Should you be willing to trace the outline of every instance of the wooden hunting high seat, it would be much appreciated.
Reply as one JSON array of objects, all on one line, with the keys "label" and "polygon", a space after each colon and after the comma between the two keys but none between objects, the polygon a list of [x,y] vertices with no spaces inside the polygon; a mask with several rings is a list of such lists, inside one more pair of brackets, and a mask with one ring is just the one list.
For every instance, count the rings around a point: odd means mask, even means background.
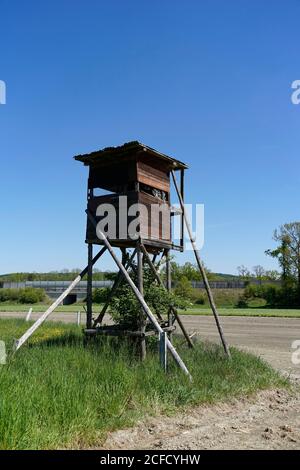
[{"label": "wooden hunting high seat", "polygon": [[[171,218],[173,214],[170,199],[170,174],[172,170],[180,170],[183,189],[184,170],[188,167],[185,164],[137,141],[133,141],[117,147],[109,147],[88,154],[75,156],[75,160],[80,161],[89,167],[88,190],[88,210],[96,221],[105,222],[107,215],[103,210],[100,216],[96,209],[103,204],[111,204],[115,211],[116,219],[116,230],[108,238],[112,246],[123,247],[132,247],[136,245],[136,240],[139,238],[149,251],[160,251],[164,249],[177,249],[183,252],[183,239],[178,246],[172,242],[171,229]],[[98,238],[95,227],[88,217],[86,235],[86,243],[103,244],[102,240]],[[98,188],[109,191],[109,194],[95,195]],[[139,207],[140,211],[135,210]]]}]

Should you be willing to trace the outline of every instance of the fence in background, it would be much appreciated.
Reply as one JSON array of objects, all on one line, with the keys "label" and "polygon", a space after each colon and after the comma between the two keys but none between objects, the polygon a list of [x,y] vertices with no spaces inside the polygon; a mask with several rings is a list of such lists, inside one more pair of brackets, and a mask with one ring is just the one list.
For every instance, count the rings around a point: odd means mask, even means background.
[{"label": "fence in background", "polygon": [[[9,289],[18,289],[28,287],[39,288],[43,289],[50,298],[57,298],[70,285],[71,281],[26,281],[22,282],[1,282],[1,287]],[[85,299],[87,291],[87,281],[81,281],[78,285],[72,292],[73,298],[71,303],[81,300]],[[111,287],[113,283],[112,281],[93,281],[93,288]]]},{"label": "fence in background", "polygon": [[[44,289],[47,295],[51,298],[57,298],[69,285],[71,281],[26,281],[22,282],[0,282],[0,288],[16,289],[28,287],[39,288]],[[243,281],[210,281],[211,288],[216,289],[243,289],[247,285],[247,281]],[[67,302],[72,303],[86,298],[87,288],[87,281],[81,281],[76,288],[75,288]],[[94,281],[92,287],[95,288],[111,287],[114,281]],[[280,281],[267,281],[251,280],[251,284],[271,284],[269,283],[280,285]],[[203,282],[192,281],[191,284],[193,288],[204,288]],[[175,286],[177,282],[173,282],[173,286]]]}]

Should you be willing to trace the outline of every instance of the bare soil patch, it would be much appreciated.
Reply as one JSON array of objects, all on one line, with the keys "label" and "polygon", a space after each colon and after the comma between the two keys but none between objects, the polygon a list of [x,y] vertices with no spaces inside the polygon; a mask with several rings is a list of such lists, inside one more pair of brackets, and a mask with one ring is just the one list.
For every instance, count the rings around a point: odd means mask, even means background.
[{"label": "bare soil patch", "polygon": [[237,400],[212,406],[201,406],[181,412],[175,416],[150,418],[131,429],[121,430],[111,433],[102,448],[107,449],[166,449],[171,450],[232,449],[300,449],[300,397],[299,388],[292,392],[284,390],[260,391],[256,396]]}]

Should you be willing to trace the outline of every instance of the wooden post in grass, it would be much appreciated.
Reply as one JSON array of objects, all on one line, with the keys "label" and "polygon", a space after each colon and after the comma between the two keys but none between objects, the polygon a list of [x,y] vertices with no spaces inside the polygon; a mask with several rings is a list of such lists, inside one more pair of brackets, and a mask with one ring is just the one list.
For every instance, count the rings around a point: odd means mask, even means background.
[{"label": "wooden post in grass", "polygon": [[90,242],[88,245],[88,261],[87,282],[87,298],[86,302],[87,308],[86,322],[86,326],[88,329],[92,327],[92,286],[93,264],[92,262],[93,258],[93,246]]},{"label": "wooden post in grass", "polygon": [[[143,253],[141,249],[140,242],[140,240],[137,245],[137,282],[139,291],[142,296],[144,296],[143,279]],[[146,356],[146,342],[145,338],[146,322],[144,309],[141,306],[140,313],[139,323],[140,325],[140,331],[142,335],[141,338],[140,343],[140,347],[141,361],[145,360]]]},{"label": "wooden post in grass", "polygon": [[81,322],[81,313],[80,309],[77,313],[77,326],[80,326]]},{"label": "wooden post in grass", "polygon": [[160,362],[162,367],[165,372],[167,371],[167,349],[166,336],[167,334],[164,330],[163,332],[159,334],[159,344]]},{"label": "wooden post in grass", "polygon": [[27,323],[30,319],[33,309],[32,307],[31,307],[28,312],[26,316],[25,322],[26,321]]}]

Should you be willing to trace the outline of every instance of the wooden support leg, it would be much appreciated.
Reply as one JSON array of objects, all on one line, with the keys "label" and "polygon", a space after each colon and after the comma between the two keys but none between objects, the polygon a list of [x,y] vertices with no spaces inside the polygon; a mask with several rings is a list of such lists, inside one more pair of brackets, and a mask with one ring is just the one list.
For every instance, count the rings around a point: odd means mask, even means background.
[{"label": "wooden support leg", "polygon": [[[143,288],[143,254],[141,250],[140,244],[138,241],[137,250],[137,272],[138,288],[142,296],[144,295]],[[142,307],[141,306],[140,317],[140,330],[143,335],[141,338],[140,345],[141,361],[145,360],[146,356],[146,342],[144,334],[145,334],[146,324],[145,313]]]},{"label": "wooden support leg", "polygon": [[[122,272],[133,292],[135,296],[143,308],[145,313],[152,324],[158,333],[162,333],[163,331],[155,316],[143,298],[135,284],[132,280],[124,267],[118,258],[115,254],[113,249],[105,235],[101,230],[98,230],[98,235],[101,239],[105,245],[117,266]],[[182,360],[174,347],[167,337],[166,339],[166,345],[168,350],[178,365],[184,372],[189,378],[192,382],[192,377],[186,366]],[[96,227],[97,223],[95,219],[91,213],[87,210],[86,212],[92,224]]]},{"label": "wooden support leg", "polygon": [[166,254],[166,286],[168,291],[171,291],[171,271],[170,254],[170,250],[168,250]]},{"label": "wooden support leg", "polygon": [[181,208],[185,223],[189,236],[193,249],[198,267],[203,279],[204,284],[208,297],[209,301],[215,320],[216,324],[221,340],[224,350],[227,356],[230,357],[230,352],[223,330],[216,307],[214,301],[213,296],[201,259],[195,243],[190,225],[185,212],[184,204],[183,199],[179,190],[174,171],[171,171],[173,181],[177,193]]},{"label": "wooden support leg", "polygon": [[[185,225],[184,219],[184,215],[182,211],[181,210],[180,225],[180,245],[183,252],[184,248],[184,223]],[[185,170],[181,168],[180,173],[180,190],[182,199],[184,202],[184,174]]]},{"label": "wooden support leg", "polygon": [[[166,254],[166,287],[169,293],[171,290],[171,271],[170,254],[170,250],[168,250]],[[173,315],[172,310],[173,309],[169,308],[168,315],[168,325],[171,326],[173,325]],[[171,333],[170,331],[169,336],[170,342],[172,339],[172,331]]]},{"label": "wooden support leg", "polygon": [[92,327],[92,276],[93,266],[92,262],[93,256],[93,246],[90,242],[88,245],[88,262],[87,283],[87,296],[86,305],[87,309],[86,322],[86,328],[89,329]]}]

